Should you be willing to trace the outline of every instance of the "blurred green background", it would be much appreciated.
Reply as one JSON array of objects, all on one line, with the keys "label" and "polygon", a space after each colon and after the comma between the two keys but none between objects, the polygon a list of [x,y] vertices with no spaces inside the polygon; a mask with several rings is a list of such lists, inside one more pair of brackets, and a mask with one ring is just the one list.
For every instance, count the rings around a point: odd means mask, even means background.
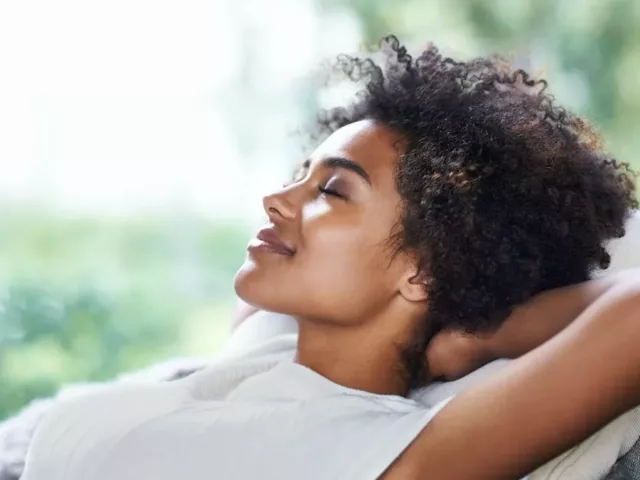
[{"label": "blurred green background", "polygon": [[[184,196],[138,205],[133,194],[123,210],[111,211],[107,200],[95,207],[69,209],[47,179],[59,172],[84,188],[69,202],[82,205],[101,184],[54,159],[65,156],[63,147],[53,148],[66,133],[75,142],[78,129],[61,116],[87,100],[95,102],[96,120],[108,102],[125,104],[120,116],[137,115],[126,104],[146,111],[145,105],[171,103],[171,93],[156,90],[150,101],[144,89],[102,95],[63,92],[65,83],[46,91],[47,116],[37,109],[39,134],[24,141],[33,143],[40,174],[21,195],[3,195],[0,222],[0,418],[6,417],[34,398],[51,394],[66,382],[103,380],[175,356],[202,356],[214,354],[228,334],[234,299],[231,279],[244,258],[246,242],[260,218],[259,196],[295,163],[300,140],[287,135],[324,105],[322,93],[306,73],[319,61],[340,51],[352,53],[391,32],[415,47],[433,40],[447,53],[463,57],[500,51],[550,81],[551,90],[561,102],[587,116],[604,132],[607,148],[622,160],[639,166],[640,132],[640,1],[628,0],[280,0],[276,2],[200,0],[200,11],[191,5],[181,18],[183,29],[215,29],[202,18],[224,3],[226,44],[205,35],[192,41],[212,44],[194,61],[209,65],[200,97],[184,95],[194,110],[205,104],[220,115],[222,125],[202,122],[202,137],[215,140],[180,186]],[[149,162],[129,175],[142,192],[156,175],[176,176],[163,165],[175,157],[177,166],[188,162],[189,150],[185,153]],[[200,176],[200,198],[224,186],[228,189],[211,209],[190,197]],[[19,158],[0,151],[5,176],[19,168]],[[218,154],[216,138],[232,143],[234,156]],[[82,151],[81,161],[106,162],[97,150]],[[43,100],[36,85],[24,88],[24,98]],[[210,90],[204,84],[224,69],[225,80]],[[105,46],[95,54],[98,66],[112,53]],[[171,135],[171,124],[167,133],[150,131],[143,141]],[[27,13],[14,19],[4,11],[5,22],[28,21]],[[158,8],[153,2],[140,6],[142,13]],[[209,162],[215,167],[205,175],[198,169]],[[119,143],[103,128],[104,141]],[[130,4],[113,5],[114,16]],[[6,99],[13,95],[9,84],[3,84]],[[219,61],[221,49],[234,54]],[[151,115],[174,115],[161,109]],[[180,91],[191,91],[187,81]]]}]

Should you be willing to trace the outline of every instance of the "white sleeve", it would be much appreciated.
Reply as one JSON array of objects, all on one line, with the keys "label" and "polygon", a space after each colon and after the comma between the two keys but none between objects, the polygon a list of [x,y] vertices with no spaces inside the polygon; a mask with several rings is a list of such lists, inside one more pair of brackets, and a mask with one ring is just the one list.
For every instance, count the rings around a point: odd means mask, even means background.
[{"label": "white sleeve", "polygon": [[360,479],[365,480],[378,479],[410,445],[422,431],[425,427],[449,402],[453,397],[443,400],[431,408],[409,414],[397,420],[386,429],[382,438],[372,438],[362,458],[353,460],[349,471],[345,472],[344,479]]}]

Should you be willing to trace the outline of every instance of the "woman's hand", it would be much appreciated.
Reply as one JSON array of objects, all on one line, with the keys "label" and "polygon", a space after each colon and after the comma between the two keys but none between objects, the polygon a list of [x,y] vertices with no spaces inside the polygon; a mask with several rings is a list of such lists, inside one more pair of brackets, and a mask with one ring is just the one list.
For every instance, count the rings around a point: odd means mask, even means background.
[{"label": "woman's hand", "polygon": [[492,341],[493,333],[473,335],[460,330],[452,330],[440,331],[430,342],[427,349],[427,361],[431,378],[442,378],[448,381],[454,380],[462,377],[498,358],[492,350]]}]

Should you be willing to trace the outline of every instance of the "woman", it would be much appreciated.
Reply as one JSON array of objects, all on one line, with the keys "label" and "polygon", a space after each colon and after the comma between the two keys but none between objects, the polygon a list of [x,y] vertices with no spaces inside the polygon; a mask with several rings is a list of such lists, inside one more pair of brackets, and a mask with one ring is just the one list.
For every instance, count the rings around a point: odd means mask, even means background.
[{"label": "woman", "polygon": [[[252,307],[293,315],[299,323],[299,338],[276,338],[247,355],[222,358],[215,366],[171,385],[129,385],[72,401],[52,412],[40,426],[29,454],[24,479],[257,478],[435,479],[519,478],[640,402],[640,275],[637,271],[589,281],[592,270],[609,264],[604,241],[624,234],[623,224],[636,203],[631,171],[601,152],[596,136],[585,121],[558,108],[544,91],[546,85],[494,58],[459,62],[444,58],[431,46],[413,60],[393,36],[385,40],[388,60],[384,69],[369,61],[340,56],[339,67],[354,80],[366,80],[366,87],[349,108],[331,110],[319,122],[329,136],[304,162],[291,183],[263,199],[269,222],[249,245],[247,258],[235,279],[236,293]],[[455,377],[495,357],[520,357],[491,380],[431,409],[406,397],[437,376]],[[295,349],[295,362],[282,361],[291,349]]]}]

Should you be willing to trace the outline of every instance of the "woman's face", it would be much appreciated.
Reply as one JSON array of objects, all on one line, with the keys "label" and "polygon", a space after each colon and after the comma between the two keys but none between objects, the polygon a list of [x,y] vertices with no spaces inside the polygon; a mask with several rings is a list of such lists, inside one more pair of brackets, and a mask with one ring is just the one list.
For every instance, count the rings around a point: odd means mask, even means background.
[{"label": "woman's face", "polygon": [[401,200],[395,186],[395,168],[398,158],[398,135],[386,127],[372,121],[364,120],[346,126],[335,132],[312,153],[292,183],[264,198],[264,207],[270,221],[249,244],[247,258],[235,277],[235,291],[245,301],[259,308],[317,321],[351,324],[359,323],[383,312],[399,294],[399,287],[407,270],[403,254],[392,261],[393,250],[386,242],[399,220]]}]

